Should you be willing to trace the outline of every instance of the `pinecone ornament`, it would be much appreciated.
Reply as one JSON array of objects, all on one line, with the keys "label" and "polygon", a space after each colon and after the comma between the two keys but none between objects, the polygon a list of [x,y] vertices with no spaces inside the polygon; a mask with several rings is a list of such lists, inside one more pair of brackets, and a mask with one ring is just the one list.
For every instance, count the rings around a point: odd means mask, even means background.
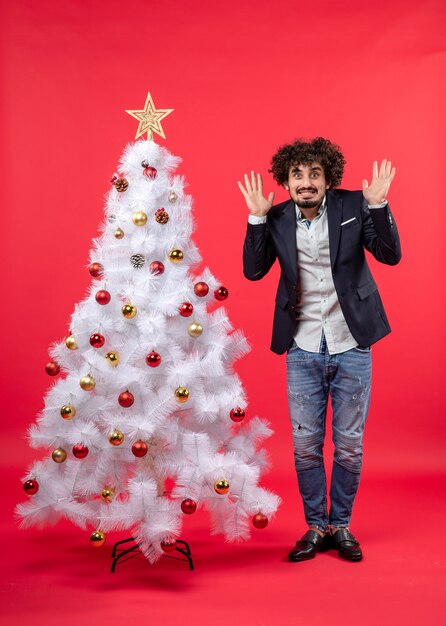
[{"label": "pinecone ornament", "polygon": [[139,269],[143,267],[145,262],[145,259],[143,255],[139,253],[135,254],[130,257],[130,261],[133,267],[137,269]]},{"label": "pinecone ornament", "polygon": [[169,220],[169,216],[167,212],[164,208],[159,208],[155,213],[155,220],[160,224],[166,224]]},{"label": "pinecone ornament", "polygon": [[128,181],[124,178],[118,178],[113,182],[114,186],[118,192],[123,192],[127,190],[128,186]]}]

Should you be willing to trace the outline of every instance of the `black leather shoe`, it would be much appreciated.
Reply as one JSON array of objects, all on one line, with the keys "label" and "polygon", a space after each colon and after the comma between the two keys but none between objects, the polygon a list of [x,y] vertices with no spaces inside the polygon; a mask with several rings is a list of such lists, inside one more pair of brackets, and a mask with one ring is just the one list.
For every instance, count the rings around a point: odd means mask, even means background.
[{"label": "black leather shoe", "polygon": [[307,560],[314,558],[317,552],[321,552],[329,550],[331,547],[331,538],[328,531],[323,538],[318,532],[312,530],[308,530],[301,539],[296,542],[296,546],[288,553],[288,560],[295,562]]},{"label": "black leather shoe", "polygon": [[340,557],[350,561],[360,561],[363,557],[359,543],[347,528],[341,528],[334,533],[331,537],[333,547],[338,550],[338,554]]}]

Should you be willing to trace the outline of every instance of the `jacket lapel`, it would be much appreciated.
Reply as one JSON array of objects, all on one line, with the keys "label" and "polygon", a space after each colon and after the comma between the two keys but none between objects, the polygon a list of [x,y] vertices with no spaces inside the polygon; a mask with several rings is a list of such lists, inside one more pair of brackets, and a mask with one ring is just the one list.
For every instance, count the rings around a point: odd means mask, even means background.
[{"label": "jacket lapel", "polygon": [[335,264],[339,246],[342,217],[343,202],[340,195],[334,190],[327,190],[327,213],[329,237],[329,244],[331,264],[332,270]]},{"label": "jacket lapel", "polygon": [[296,210],[294,202],[291,199],[286,205],[283,210],[281,225],[286,252],[288,257],[293,279],[293,284],[297,284],[297,252],[296,229]]}]

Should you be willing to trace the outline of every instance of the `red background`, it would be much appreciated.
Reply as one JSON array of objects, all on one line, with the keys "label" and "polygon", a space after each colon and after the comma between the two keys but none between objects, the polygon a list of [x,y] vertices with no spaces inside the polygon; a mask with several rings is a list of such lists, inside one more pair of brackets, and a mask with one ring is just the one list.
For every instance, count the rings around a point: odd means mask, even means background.
[{"label": "red background", "polygon": [[[394,332],[374,347],[374,385],[365,441],[364,476],[352,527],[376,558],[375,567],[402,536],[407,539],[393,555],[382,579],[373,570],[344,568],[332,578],[339,561],[305,564],[309,584],[322,577],[331,582],[348,577],[363,604],[362,592],[375,584],[388,600],[388,614],[401,619],[413,585],[423,585],[424,601],[435,608],[431,583],[438,580],[437,537],[426,550],[422,577],[410,542],[427,526],[440,526],[442,481],[445,470],[443,383],[444,274],[443,269],[445,214],[443,207],[445,120],[445,4],[404,0],[366,4],[352,0],[308,2],[286,0],[253,2],[131,1],[2,1],[2,232],[3,304],[1,308],[2,352],[2,465],[8,497],[3,529],[12,545],[26,547],[6,590],[13,622],[18,623],[17,601],[42,615],[47,605],[25,595],[10,595],[12,587],[30,589],[24,574],[30,565],[43,573],[42,590],[55,583],[45,577],[54,566],[54,554],[66,561],[76,557],[73,545],[82,550],[86,539],[80,531],[62,523],[55,531],[18,532],[11,521],[13,505],[23,498],[19,479],[37,453],[29,449],[23,434],[40,409],[49,381],[43,370],[50,343],[66,335],[73,305],[83,298],[90,277],[85,269],[91,242],[103,215],[103,198],[126,142],[132,141],[138,123],[123,111],[142,108],[149,89],[157,107],[176,109],[163,123],[167,149],[184,159],[179,171],[185,175],[194,199],[195,239],[205,263],[230,291],[227,307],[233,326],[244,329],[253,351],[237,365],[250,401],[249,413],[270,419],[276,434],[268,443],[274,468],[263,482],[285,498],[274,527],[222,560],[222,539],[208,539],[207,517],[197,517],[199,550],[214,554],[200,569],[227,570],[226,585],[252,562],[261,596],[262,571],[281,558],[305,527],[296,489],[286,400],[284,358],[268,352],[277,268],[259,284],[243,279],[241,257],[247,212],[236,183],[249,168],[264,173],[266,191],[277,190],[276,202],[287,198],[267,173],[270,157],[279,145],[300,136],[323,135],[342,145],[347,161],[343,188],[360,188],[361,178],[370,178],[372,160],[391,159],[398,171],[388,195],[402,238],[403,260],[396,268],[370,261]],[[272,612],[252,595],[246,604],[240,594],[240,606],[250,607],[255,623],[275,624]],[[209,617],[216,605],[208,588],[209,612],[204,597],[194,595],[197,615]],[[310,602],[294,614],[285,614],[284,623],[298,623],[302,615],[315,619]],[[291,582],[288,575],[279,582],[284,591],[267,606],[284,606]],[[83,555],[82,575],[91,576],[89,550]],[[151,576],[159,591],[163,584],[141,564],[138,576]],[[397,580],[401,594],[388,595],[388,582]],[[403,623],[417,623],[415,609],[408,609]],[[64,592],[82,577],[76,569]],[[327,618],[317,601],[316,617]],[[182,596],[180,606],[188,606],[189,598]],[[203,592],[202,581],[192,585]],[[338,623],[332,607],[331,623]]]}]

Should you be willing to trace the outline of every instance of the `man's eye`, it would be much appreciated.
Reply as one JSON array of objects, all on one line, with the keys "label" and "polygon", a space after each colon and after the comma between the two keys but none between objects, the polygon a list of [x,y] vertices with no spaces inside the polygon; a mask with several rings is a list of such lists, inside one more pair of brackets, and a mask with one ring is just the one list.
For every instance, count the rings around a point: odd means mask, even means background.
[{"label": "man's eye", "polygon": [[317,178],[319,177],[319,173],[315,172],[312,173],[312,178]]}]

